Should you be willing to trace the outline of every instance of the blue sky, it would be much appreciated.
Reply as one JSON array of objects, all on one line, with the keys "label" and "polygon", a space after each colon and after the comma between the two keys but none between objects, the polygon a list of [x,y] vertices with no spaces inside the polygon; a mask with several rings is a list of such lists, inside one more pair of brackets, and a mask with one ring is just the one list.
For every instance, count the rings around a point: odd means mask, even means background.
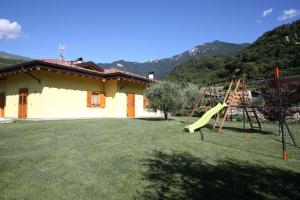
[{"label": "blue sky", "polygon": [[291,22],[300,18],[300,0],[294,0],[160,0],[73,0],[28,0],[24,1],[10,0],[1,0],[0,23],[0,50],[33,58],[58,58],[58,44],[62,43],[67,46],[65,54],[66,59],[74,59],[81,56],[86,60],[92,60],[98,62],[109,62],[121,59],[132,61],[146,61],[150,59],[158,59],[175,55],[191,48],[196,45],[216,40],[236,43],[253,42],[264,32],[282,24]]}]

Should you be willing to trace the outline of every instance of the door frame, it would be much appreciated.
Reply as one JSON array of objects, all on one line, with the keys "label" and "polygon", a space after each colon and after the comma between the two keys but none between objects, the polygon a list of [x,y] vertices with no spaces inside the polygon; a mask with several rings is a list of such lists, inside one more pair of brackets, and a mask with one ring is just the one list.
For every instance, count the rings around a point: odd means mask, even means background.
[{"label": "door frame", "polygon": [[[134,118],[135,116],[135,93],[127,93],[127,117],[130,118]],[[133,105],[129,105],[129,100],[128,100],[131,96],[132,100],[131,98],[132,102]],[[129,111],[129,110],[131,106],[132,115],[128,115],[131,114]]]},{"label": "door frame", "polygon": [[19,90],[18,107],[18,118],[27,118],[28,104],[28,88],[22,88],[20,89]]},{"label": "door frame", "polygon": [[3,104],[3,108],[2,109],[0,104],[0,110],[1,108],[2,112],[0,112],[0,117],[4,117],[5,115],[5,105],[6,97],[4,92],[2,93],[0,93],[0,103],[1,101],[2,96],[3,98],[3,102],[2,100]]}]

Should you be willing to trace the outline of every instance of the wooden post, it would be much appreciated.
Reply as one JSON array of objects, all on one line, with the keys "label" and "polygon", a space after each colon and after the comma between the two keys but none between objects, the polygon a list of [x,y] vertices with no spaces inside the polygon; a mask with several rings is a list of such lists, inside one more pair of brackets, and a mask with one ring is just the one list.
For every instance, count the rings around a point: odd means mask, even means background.
[{"label": "wooden post", "polygon": [[[224,99],[223,102],[224,103],[226,103],[228,97],[232,87],[233,83],[234,80],[232,79],[231,81],[228,89]],[[216,128],[217,124],[219,121],[221,113],[220,112],[217,116],[215,123],[213,127],[213,130]],[[226,108],[225,108],[226,110],[228,109]]]},{"label": "wooden post", "polygon": [[[245,97],[244,93],[245,91],[245,87],[244,78],[242,78],[242,105],[243,109],[242,107],[243,111],[243,134],[247,134],[245,132],[246,127],[244,126],[246,126],[245,123],[246,123],[245,120],[245,112],[246,108],[245,103]],[[250,123],[250,119],[248,115],[247,114],[248,118],[248,119]]]},{"label": "wooden post", "polygon": [[[228,113],[228,109],[230,108],[230,102],[228,106],[228,107],[227,107],[223,118],[219,128],[218,131],[219,132],[221,132],[223,126],[226,119]],[[239,86],[241,79],[242,78],[239,78],[236,84],[235,88],[233,92],[233,94],[235,94]]]},{"label": "wooden post", "polygon": [[189,116],[188,121],[189,123],[190,121],[190,120],[194,113],[198,107],[198,106],[202,101],[202,100],[205,96],[206,91],[208,86],[205,88],[205,89],[203,94],[199,97],[197,102]]}]

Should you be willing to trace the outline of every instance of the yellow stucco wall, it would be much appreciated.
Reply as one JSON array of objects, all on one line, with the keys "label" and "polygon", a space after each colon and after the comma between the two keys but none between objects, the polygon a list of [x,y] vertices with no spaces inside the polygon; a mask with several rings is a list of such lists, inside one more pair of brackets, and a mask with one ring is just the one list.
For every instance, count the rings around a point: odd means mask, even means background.
[{"label": "yellow stucco wall", "polygon": [[47,72],[42,72],[42,102],[43,118],[71,118],[94,117],[104,117],[106,114],[105,109],[97,107],[87,107],[87,91],[104,91],[104,84],[99,80],[84,78],[76,76],[59,73]]},{"label": "yellow stucco wall", "polygon": [[[28,106],[27,110],[28,116],[32,117],[33,118],[37,118],[42,117],[40,110],[41,108],[41,85],[35,80],[30,77],[26,74],[22,73],[23,74],[18,74],[11,76],[10,77],[6,79],[5,93],[6,97],[5,112],[5,117],[18,117],[18,107],[19,89],[22,88],[28,88]],[[36,77],[41,78],[40,74],[35,72],[31,72],[31,74],[35,75]]]},{"label": "yellow stucco wall", "polygon": [[117,80],[108,80],[110,81],[106,81],[104,87],[105,87],[106,97],[106,117],[116,117],[117,108],[117,104],[118,104],[116,95],[117,91]]},{"label": "yellow stucco wall", "polygon": [[120,81],[119,83],[118,81],[118,91],[116,95],[117,99],[117,111],[116,116],[119,117],[127,117],[127,93],[134,93],[135,95],[135,117],[149,117],[159,116],[163,115],[159,112],[152,112],[147,109],[144,109],[143,103],[144,99],[144,92],[146,88],[146,86],[140,84],[128,83]]},{"label": "yellow stucco wall", "polygon": [[[28,98],[28,118],[84,118],[107,117],[127,117],[127,92],[135,93],[135,113],[136,117],[153,116],[159,115],[159,113],[148,112],[143,107],[143,97],[145,86],[135,84],[131,83],[124,86],[124,82],[115,80],[109,80],[104,83],[99,80],[91,79],[59,73],[44,71],[29,72],[40,79],[41,83],[24,73],[10,76],[5,80],[0,80],[0,91],[5,92],[6,96],[5,117],[18,117],[18,104],[19,88],[28,88],[29,93]],[[87,107],[87,91],[106,91],[106,108],[95,108]]]}]

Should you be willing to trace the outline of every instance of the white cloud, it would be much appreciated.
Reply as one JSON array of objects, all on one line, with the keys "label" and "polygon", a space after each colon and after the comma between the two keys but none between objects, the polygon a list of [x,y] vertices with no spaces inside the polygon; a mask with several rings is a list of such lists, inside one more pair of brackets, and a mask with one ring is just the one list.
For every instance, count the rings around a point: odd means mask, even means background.
[{"label": "white cloud", "polygon": [[21,26],[16,22],[10,22],[9,20],[5,19],[0,19],[0,39],[14,39],[18,38],[22,36]]},{"label": "white cloud", "polygon": [[288,9],[290,10],[284,10],[282,15],[278,17],[279,22],[280,21],[296,17],[296,16],[300,15],[300,10],[292,9]]},{"label": "white cloud", "polygon": [[261,16],[265,17],[266,17],[266,16],[271,14],[273,10],[273,8],[268,9],[263,11],[263,15]]}]

